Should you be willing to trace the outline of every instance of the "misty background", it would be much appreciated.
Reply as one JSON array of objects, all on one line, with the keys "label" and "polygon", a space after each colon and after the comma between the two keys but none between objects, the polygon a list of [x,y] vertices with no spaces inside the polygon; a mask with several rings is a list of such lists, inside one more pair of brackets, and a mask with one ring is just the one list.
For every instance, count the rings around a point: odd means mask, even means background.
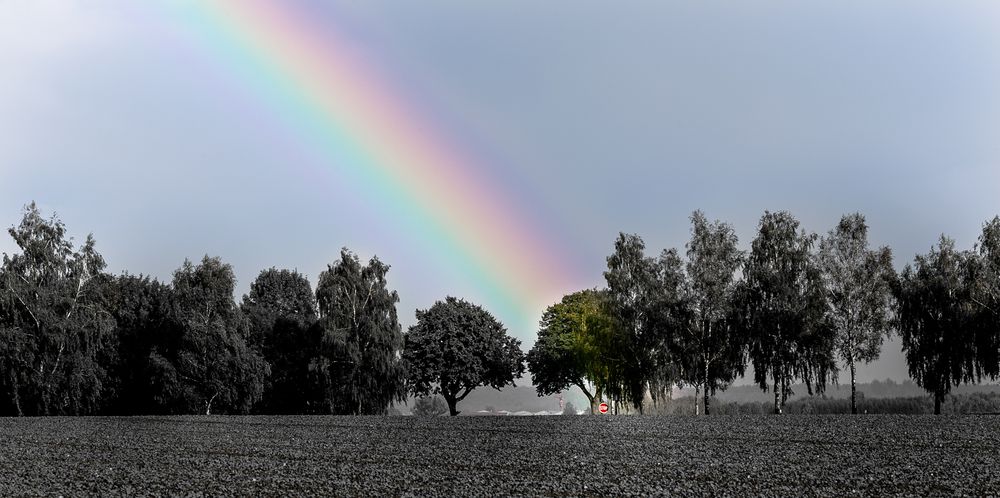
[{"label": "misty background", "polygon": [[[637,2],[623,7],[597,2],[506,2],[488,5],[436,0],[427,2],[300,2],[357,46],[448,139],[477,157],[502,194],[527,210],[560,243],[579,288],[602,286],[605,260],[619,231],[639,233],[652,256],[668,246],[682,249],[689,236],[689,214],[696,209],[733,224],[746,250],[764,210],[790,210],[807,230],[825,234],[845,213],[860,211],[867,217],[872,244],[892,246],[898,270],[946,233],[962,248],[972,247],[984,221],[1000,212],[1000,5],[984,1],[955,4],[898,1],[810,5],[787,1],[747,4],[715,2]],[[322,162],[290,130],[274,125],[272,113],[157,9],[124,1],[5,0],[0,27],[0,226],[18,223],[23,205],[35,199],[46,215],[56,212],[79,242],[92,231],[111,272],[147,273],[166,281],[184,259],[216,254],[236,270],[238,300],[259,272],[272,266],[299,269],[314,283],[345,245],[366,259],[375,254],[392,266],[388,281],[400,293],[399,315],[404,328],[414,323],[414,313],[451,294],[479,301],[475,286],[400,235],[398,221],[374,217],[354,188],[324,173]],[[908,378],[897,339],[888,341],[878,362],[859,368],[858,381]],[[536,330],[510,324],[536,322],[547,303],[538,303],[538,317],[500,317],[528,351]],[[14,251],[12,239],[3,235],[0,251]]]}]

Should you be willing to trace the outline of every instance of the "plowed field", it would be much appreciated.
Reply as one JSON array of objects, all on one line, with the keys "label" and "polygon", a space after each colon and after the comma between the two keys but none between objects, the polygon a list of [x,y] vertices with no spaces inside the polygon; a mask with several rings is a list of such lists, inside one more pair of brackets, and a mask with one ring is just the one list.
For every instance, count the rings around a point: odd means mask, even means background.
[{"label": "plowed field", "polygon": [[142,494],[227,495],[285,494],[390,495],[643,495],[648,494],[775,495],[1000,494],[1000,417],[866,416],[644,417],[469,417],[426,419],[407,417],[210,417],[62,418],[0,419],[0,495],[133,495]]}]

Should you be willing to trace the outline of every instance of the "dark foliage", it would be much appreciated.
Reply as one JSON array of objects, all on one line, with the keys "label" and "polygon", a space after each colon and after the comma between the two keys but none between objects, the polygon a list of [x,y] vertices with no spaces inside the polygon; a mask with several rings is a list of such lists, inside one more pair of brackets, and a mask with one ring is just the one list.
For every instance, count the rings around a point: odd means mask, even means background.
[{"label": "dark foliage", "polygon": [[[20,252],[4,255],[0,273],[0,415],[247,413],[384,414],[407,394],[442,394],[450,411],[477,386],[508,386],[525,371],[519,342],[484,308],[451,297],[417,313],[418,322],[404,337],[395,311],[399,296],[386,285],[389,266],[373,257],[365,266],[348,249],[320,276],[315,295],[303,274],[271,268],[260,273],[239,307],[233,300],[235,277],[229,265],[207,256],[197,265],[186,260],[168,284],[140,275],[109,276],[92,236],[76,247],[58,218],[45,219],[33,203],[25,208],[22,223],[8,230]],[[668,395],[678,382],[702,390],[707,414],[714,393],[723,389],[752,362],[759,387],[774,389],[773,411],[782,411],[794,381],[802,381],[808,393],[822,393],[835,372],[838,353],[854,375],[854,363],[874,360],[886,335],[898,327],[912,378],[931,394],[936,413],[993,411],[993,397],[948,397],[954,385],[1000,378],[1000,216],[986,223],[976,248],[960,252],[947,237],[895,277],[889,249],[867,250],[867,227],[861,214],[845,216],[814,253],[815,235],[804,233],[789,212],[765,213],[748,257],[738,250],[732,227],[694,212],[686,262],[671,248],[652,259],[637,235],[619,234],[605,274],[608,287],[570,294],[543,314],[537,342],[527,356],[538,394],[552,394],[577,385],[594,405],[607,399],[616,413],[652,408],[659,413],[681,406]],[[814,398],[793,400],[785,411],[793,413],[835,413],[843,401]],[[856,411],[914,413],[913,400],[893,402],[871,399],[856,402]],[[755,410],[723,403],[720,412]]]},{"label": "dark foliage", "polygon": [[0,389],[4,394],[0,402],[0,415],[72,415],[91,414],[100,410],[108,394],[109,377],[106,365],[112,363],[115,349],[114,323],[107,300],[111,278],[104,272],[105,262],[95,248],[95,240],[89,235],[81,247],[75,250],[62,222],[55,217],[45,220],[33,202],[25,208],[23,222],[7,231],[21,250],[20,254],[4,255],[0,275]]},{"label": "dark foliage", "polygon": [[357,256],[343,248],[339,260],[320,275],[316,293],[319,310],[319,326],[322,334],[321,355],[311,363],[310,368],[320,377],[328,413],[341,414],[384,414],[390,405],[405,398],[405,373],[400,357],[403,346],[403,338],[395,306],[399,299],[398,294],[388,289],[386,277],[389,267],[374,256],[366,266],[362,266]]},{"label": "dark foliage", "polygon": [[408,385],[414,395],[440,394],[445,398],[452,416],[458,415],[457,403],[479,386],[489,386],[499,389],[519,378],[525,370],[524,357],[518,340],[509,336],[504,326],[480,306],[448,296],[444,301],[439,301],[427,310],[416,310],[417,324],[411,327],[406,335],[403,357],[407,370]]},{"label": "dark foliage", "polygon": [[179,336],[157,345],[149,357],[156,401],[173,413],[210,413],[214,410],[223,413],[247,413],[261,397],[265,380],[270,372],[269,365],[245,343],[248,332],[245,318],[233,300],[235,278],[231,267],[218,259],[206,256],[198,266],[187,261],[175,272],[172,286],[174,295],[172,312],[178,326]]},{"label": "dark foliage", "polygon": [[769,380],[775,396],[773,408],[774,413],[782,413],[785,401],[791,393],[790,386],[797,378],[803,381],[810,393],[824,391],[827,381],[837,373],[834,345],[834,331],[826,315],[827,303],[821,273],[810,251],[817,236],[800,231],[798,221],[788,212],[764,213],[744,270],[745,277],[735,295],[740,312],[740,321],[749,341],[749,356],[754,368],[755,381],[766,392]]},{"label": "dark foliage", "polygon": [[165,413],[170,411],[156,400],[150,358],[154,351],[177,351],[180,347],[181,329],[173,314],[173,288],[149,277],[124,274],[114,279],[112,298],[112,315],[117,326],[118,345],[116,359],[111,368],[115,381],[109,396],[108,413],[123,415]]},{"label": "dark foliage", "polygon": [[972,253],[954,250],[954,241],[942,236],[937,247],[925,255],[917,255],[912,265],[907,265],[901,276],[897,292],[899,304],[899,327],[910,375],[917,384],[934,394],[936,408],[934,413],[939,413],[941,404],[953,385],[976,380],[976,343],[973,325],[976,318],[976,309],[971,298],[974,290],[974,261]]},{"label": "dark foliage", "polygon": [[265,384],[261,400],[255,408],[255,412],[273,414],[324,413],[326,405],[320,380],[322,376],[309,367],[318,363],[321,352],[322,330],[316,326],[316,300],[307,278],[297,272],[272,268],[263,271],[251,285],[250,292],[244,296],[241,308],[249,323],[249,344],[271,366],[271,374]]}]

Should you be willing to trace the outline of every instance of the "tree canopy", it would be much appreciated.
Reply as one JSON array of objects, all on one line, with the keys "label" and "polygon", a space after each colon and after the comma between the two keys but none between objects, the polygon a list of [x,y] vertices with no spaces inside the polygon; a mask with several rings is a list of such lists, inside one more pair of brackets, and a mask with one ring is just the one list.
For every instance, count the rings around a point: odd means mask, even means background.
[{"label": "tree canopy", "polygon": [[798,221],[788,212],[766,213],[762,218],[744,269],[744,279],[738,292],[741,322],[749,341],[749,357],[753,365],[755,380],[763,390],[767,390],[769,379],[775,395],[774,410],[780,414],[795,379],[800,379],[810,392],[824,390],[826,382],[837,373],[833,347],[833,334],[826,317],[825,293],[820,272],[811,251],[816,236],[800,230]]},{"label": "tree canopy", "polygon": [[331,414],[384,414],[394,401],[403,401],[405,397],[405,373],[400,357],[403,346],[403,337],[396,310],[399,299],[397,292],[388,290],[387,274],[390,268],[374,256],[367,265],[361,265],[358,257],[345,248],[341,252],[340,259],[320,275],[316,292],[319,311],[319,325],[322,330],[322,357],[318,359],[313,368],[326,376],[326,397]]},{"label": "tree canopy", "polygon": [[548,307],[541,318],[537,341],[526,357],[528,369],[531,373],[533,382],[539,395],[554,394],[574,386],[578,386],[590,402],[592,413],[602,397],[606,386],[608,369],[605,352],[600,346],[613,331],[612,317],[607,313],[606,293],[598,290],[584,290],[565,296],[560,302]]},{"label": "tree canopy", "polygon": [[874,250],[868,248],[868,228],[863,215],[856,213],[842,217],[838,224],[820,243],[819,261],[827,293],[828,315],[835,334],[835,347],[841,359],[847,364],[851,378],[851,412],[857,414],[856,393],[856,363],[869,363],[879,357],[884,339],[892,332],[895,306],[892,290],[895,284],[896,274],[892,266],[892,252],[887,246]]},{"label": "tree canopy", "polygon": [[21,224],[8,230],[21,252],[13,255],[4,254],[0,275],[3,291],[0,295],[0,386],[5,394],[0,406],[4,413],[19,415],[74,415],[91,413],[99,409],[107,394],[108,373],[106,367],[113,359],[115,324],[106,301],[110,277],[104,273],[105,261],[96,250],[94,238],[90,235],[78,249],[67,236],[64,224],[54,216],[49,219],[43,218],[36,204],[26,206]]},{"label": "tree canopy", "polygon": [[974,367],[976,354],[973,321],[976,315],[971,297],[974,256],[969,252],[956,250],[952,239],[942,236],[937,246],[925,255],[917,255],[911,265],[907,265],[901,275],[897,293],[899,304],[899,328],[910,375],[918,385],[934,394],[935,414],[939,414],[941,405],[953,385],[973,381],[977,375]]},{"label": "tree canopy", "polygon": [[511,385],[530,366],[536,392],[545,396],[578,386],[592,405],[609,400],[613,412],[639,410],[670,397],[675,386],[693,386],[703,393],[706,415],[710,396],[726,387],[751,364],[760,389],[774,391],[774,411],[780,414],[793,382],[802,381],[811,395],[836,378],[838,356],[850,371],[853,391],[856,365],[876,359],[888,334],[898,329],[910,374],[933,397],[937,412],[954,385],[1000,379],[1000,216],[985,223],[976,246],[960,251],[946,236],[896,276],[889,247],[869,248],[867,223],[861,214],[848,214],[821,239],[801,229],[790,212],[764,213],[748,252],[740,251],[733,227],[694,211],[685,253],[669,248],[650,258],[639,235],[619,233],[604,274],[607,287],[570,293],[544,310],[534,346],[525,358],[518,342],[485,308],[451,296],[416,314],[417,321],[404,335],[397,316],[398,294],[387,285],[389,266],[374,256],[365,264],[347,249],[319,275],[315,291],[301,273],[272,267],[261,271],[238,306],[233,297],[236,284],[234,269],[215,256],[183,263],[165,283],[145,275],[109,275],[92,235],[75,245],[58,217],[44,218],[34,203],[25,207],[21,222],[7,230],[18,249],[0,264],[0,415],[317,413],[321,414],[384,414],[407,394],[443,396],[450,414],[458,414],[457,404],[477,387]]},{"label": "tree canopy", "polygon": [[[623,403],[641,410],[645,395],[651,392],[655,396],[663,392],[663,387],[670,384],[662,380],[673,375],[670,365],[662,360],[667,353],[669,338],[664,335],[665,329],[658,327],[654,304],[657,299],[658,277],[663,276],[664,265],[659,265],[656,259],[644,256],[645,244],[638,235],[620,233],[615,242],[614,252],[607,258],[607,270],[603,273],[607,283],[608,307],[614,322],[613,348],[609,347],[604,350],[607,359],[608,373],[606,391],[615,405]],[[672,261],[668,256],[662,260],[668,263]]]},{"label": "tree canopy", "polygon": [[270,366],[247,345],[248,328],[245,318],[232,298],[236,280],[231,267],[218,258],[205,256],[197,266],[187,260],[173,275],[173,315],[178,324],[179,337],[154,349],[149,358],[155,383],[159,388],[157,399],[178,413],[212,413],[213,409],[223,413],[247,413],[262,396],[265,378],[270,374]]},{"label": "tree canopy", "polygon": [[255,411],[264,413],[321,413],[325,404],[319,375],[310,368],[321,353],[321,333],[315,325],[317,308],[315,296],[307,278],[296,271],[271,268],[261,272],[250,286],[250,291],[243,299],[241,310],[247,318],[250,332],[249,344],[271,367],[271,374],[266,382],[262,398]]},{"label": "tree canopy", "polygon": [[743,373],[745,365],[744,353],[746,340],[736,327],[733,300],[737,284],[736,273],[743,265],[744,253],[737,248],[738,240],[732,227],[720,221],[709,222],[701,211],[695,211],[691,217],[691,238],[687,245],[686,281],[683,290],[684,319],[678,322],[677,331],[678,358],[682,359],[682,379],[688,384],[703,388],[705,413],[709,414],[709,397]]},{"label": "tree canopy", "polygon": [[407,370],[408,387],[414,395],[440,394],[445,398],[452,416],[458,415],[457,404],[479,386],[488,386],[498,389],[512,384],[525,372],[524,355],[520,348],[520,341],[508,335],[504,326],[488,312],[478,305],[450,296],[425,310],[416,310],[417,323],[407,331],[403,356]]}]

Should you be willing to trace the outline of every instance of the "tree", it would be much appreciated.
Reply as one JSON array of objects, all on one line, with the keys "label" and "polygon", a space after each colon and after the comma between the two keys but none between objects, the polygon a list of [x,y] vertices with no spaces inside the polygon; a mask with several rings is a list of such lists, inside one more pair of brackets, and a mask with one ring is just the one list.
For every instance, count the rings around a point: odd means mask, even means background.
[{"label": "tree", "polygon": [[173,315],[178,324],[179,336],[158,346],[149,356],[154,382],[159,387],[155,398],[171,412],[212,414],[213,409],[225,413],[247,413],[260,398],[269,369],[267,363],[246,344],[247,328],[245,318],[233,300],[235,278],[231,267],[219,259],[206,256],[197,267],[187,260],[174,274],[173,282],[174,304]]},{"label": "tree", "polygon": [[856,213],[842,217],[837,227],[821,240],[819,261],[828,298],[828,313],[835,332],[835,345],[840,356],[848,366],[851,377],[851,414],[857,414],[856,389],[856,362],[868,363],[878,358],[884,338],[891,333],[894,307],[892,289],[896,275],[892,265],[892,252],[887,246],[874,251],[868,248],[868,229],[863,215]]},{"label": "tree", "polygon": [[688,292],[688,284],[684,269],[684,265],[676,250],[671,248],[661,252],[654,265],[654,276],[649,303],[648,330],[641,341],[647,366],[645,373],[650,396],[654,406],[659,402],[669,398],[674,384],[683,378],[684,365],[678,349],[681,331],[691,323],[692,317]]},{"label": "tree", "polygon": [[977,308],[975,334],[976,361],[977,377],[987,377],[994,379],[1000,376],[1000,217],[995,217],[984,225],[978,244],[977,272],[974,278],[973,300]]},{"label": "tree", "polygon": [[397,292],[388,290],[386,276],[390,267],[374,256],[365,267],[360,264],[358,257],[345,248],[341,252],[341,258],[320,275],[316,292],[322,333],[323,355],[312,364],[313,370],[325,375],[326,401],[330,412],[338,414],[383,414],[394,401],[403,401],[405,397],[405,373],[400,358],[403,342],[401,327],[398,321],[396,308],[399,298]]},{"label": "tree", "polygon": [[589,401],[592,414],[603,395],[607,368],[604,360],[608,352],[598,348],[603,338],[610,332],[612,321],[606,310],[606,293],[595,290],[584,290],[563,297],[561,302],[548,307],[541,318],[537,341],[525,358],[538,394],[543,396],[557,393],[575,385],[580,388]]},{"label": "tree", "polygon": [[744,269],[744,280],[737,291],[736,301],[740,307],[738,317],[741,328],[749,339],[749,356],[753,364],[755,379],[761,389],[767,391],[770,376],[774,392],[774,412],[780,414],[787,397],[791,394],[790,385],[797,377],[805,383],[810,394],[824,391],[827,379],[836,374],[832,329],[824,318],[827,306],[820,272],[812,257],[811,248],[816,236],[799,231],[799,222],[789,212],[765,213]]},{"label": "tree", "polygon": [[941,405],[952,386],[975,380],[976,342],[974,336],[975,309],[973,305],[974,260],[972,253],[955,250],[953,240],[942,235],[936,248],[932,247],[928,254],[916,256],[912,265],[907,265],[901,275],[897,293],[899,330],[910,375],[918,385],[934,395],[935,414],[941,414]]},{"label": "tree", "polygon": [[250,333],[250,343],[267,349],[272,329],[279,319],[289,320],[307,326],[316,320],[316,299],[307,278],[297,271],[271,268],[261,272],[251,285],[249,293],[243,297],[241,309],[249,321]]},{"label": "tree", "polygon": [[413,415],[421,417],[437,417],[448,413],[449,409],[444,400],[439,396],[425,396],[416,398],[414,402]]},{"label": "tree", "polygon": [[692,234],[687,246],[687,295],[685,300],[689,317],[678,330],[679,357],[684,359],[683,378],[689,384],[703,388],[705,415],[709,414],[709,398],[744,372],[744,339],[734,327],[732,303],[736,287],[736,274],[745,256],[737,247],[738,240],[731,226],[718,221],[709,223],[701,211],[695,211],[691,216]]},{"label": "tree", "polygon": [[174,316],[173,290],[169,286],[147,276],[125,274],[114,278],[111,305],[112,315],[116,325],[117,341],[117,361],[111,365],[111,377],[114,381],[110,387],[114,391],[110,396],[108,412],[119,415],[138,415],[164,412],[166,408],[158,404],[154,396],[155,390],[151,389],[153,373],[150,368],[150,355],[156,350],[176,350],[179,345],[171,343],[181,338],[181,330]]},{"label": "tree", "polygon": [[428,309],[416,311],[417,323],[406,333],[403,357],[407,366],[408,384],[414,395],[440,394],[445,398],[452,416],[458,415],[457,403],[479,386],[491,386],[499,390],[521,376],[525,370],[524,359],[519,340],[509,336],[504,326],[480,306],[448,296],[444,301],[438,301]]},{"label": "tree", "polygon": [[665,366],[655,360],[663,358],[658,353],[666,351],[665,342],[660,330],[655,326],[654,305],[656,297],[658,270],[657,261],[644,255],[644,243],[638,235],[620,233],[615,243],[615,252],[607,258],[607,269],[604,274],[608,287],[609,310],[615,321],[615,327],[621,334],[615,349],[603,349],[608,356],[609,371],[607,391],[615,405],[625,402],[641,410],[644,397],[651,382],[657,385],[650,392],[654,399],[664,394],[670,388],[657,381],[662,377],[656,367]]},{"label": "tree", "polygon": [[8,230],[21,252],[13,255],[4,254],[0,275],[0,387],[6,395],[0,405],[2,413],[17,415],[71,415],[92,414],[100,409],[105,396],[108,376],[105,366],[114,359],[114,322],[109,312],[106,297],[110,277],[104,273],[105,262],[95,248],[95,241],[90,234],[77,250],[67,236],[64,224],[57,218],[44,219],[35,204],[26,205],[21,224]]},{"label": "tree", "polygon": [[241,308],[249,323],[249,343],[270,365],[271,373],[257,410],[264,413],[318,413],[324,409],[323,394],[318,375],[310,367],[320,354],[322,331],[312,325],[316,320],[316,298],[306,277],[295,271],[270,269],[261,272],[251,285],[249,293],[244,296]]}]

